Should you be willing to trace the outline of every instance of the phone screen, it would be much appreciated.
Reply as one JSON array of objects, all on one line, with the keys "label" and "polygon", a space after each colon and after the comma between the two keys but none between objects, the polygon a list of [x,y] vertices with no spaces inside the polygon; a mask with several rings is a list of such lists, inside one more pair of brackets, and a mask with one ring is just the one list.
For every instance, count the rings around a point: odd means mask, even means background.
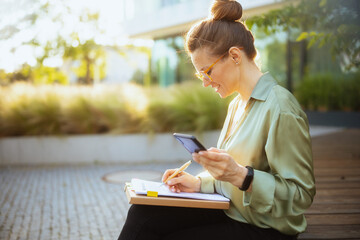
[{"label": "phone screen", "polygon": [[173,135],[191,154],[195,152],[204,151],[206,151],[206,148],[197,140],[195,136],[184,134],[174,133]]}]

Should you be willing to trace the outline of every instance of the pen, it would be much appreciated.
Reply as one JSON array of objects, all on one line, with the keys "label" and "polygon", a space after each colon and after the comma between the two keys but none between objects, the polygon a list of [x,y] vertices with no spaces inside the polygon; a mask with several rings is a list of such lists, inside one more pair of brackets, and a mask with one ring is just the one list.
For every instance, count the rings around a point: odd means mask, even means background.
[{"label": "pen", "polygon": [[183,171],[185,171],[189,165],[190,165],[192,161],[191,160],[187,162],[179,168],[171,175],[162,183],[162,185],[166,183],[168,181],[176,176]]}]

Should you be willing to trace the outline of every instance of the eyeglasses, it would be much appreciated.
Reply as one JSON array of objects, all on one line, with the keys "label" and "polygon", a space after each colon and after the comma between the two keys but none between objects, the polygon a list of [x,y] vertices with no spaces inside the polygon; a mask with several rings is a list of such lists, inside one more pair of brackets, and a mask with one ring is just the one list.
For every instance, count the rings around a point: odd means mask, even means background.
[{"label": "eyeglasses", "polygon": [[[213,81],[209,74],[208,73],[214,66],[214,65],[222,59],[228,52],[227,52],[219,58],[208,68],[204,71],[197,72],[195,73],[196,77],[200,79],[202,81],[206,80],[211,82]],[[241,47],[237,47],[241,50],[245,49],[242,47]]]},{"label": "eyeglasses", "polygon": [[227,53],[226,53],[219,58],[208,68],[204,71],[197,72],[195,73],[196,77],[200,79],[202,81],[206,80],[212,82],[210,81],[214,81],[212,79],[208,73],[214,66],[214,65],[222,59]]}]

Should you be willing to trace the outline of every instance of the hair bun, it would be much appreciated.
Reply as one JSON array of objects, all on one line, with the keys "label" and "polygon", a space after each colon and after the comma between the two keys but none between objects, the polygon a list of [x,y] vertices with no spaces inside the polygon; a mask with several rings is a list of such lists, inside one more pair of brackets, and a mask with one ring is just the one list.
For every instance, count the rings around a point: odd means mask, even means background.
[{"label": "hair bun", "polygon": [[234,0],[215,0],[211,7],[211,13],[213,20],[222,20],[229,21],[231,22],[240,20],[242,16],[242,7],[240,3]]}]

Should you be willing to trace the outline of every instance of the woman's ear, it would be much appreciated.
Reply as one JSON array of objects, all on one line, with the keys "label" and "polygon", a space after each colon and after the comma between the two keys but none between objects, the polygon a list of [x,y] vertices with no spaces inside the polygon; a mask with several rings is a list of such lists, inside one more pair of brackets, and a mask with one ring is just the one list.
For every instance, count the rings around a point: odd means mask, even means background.
[{"label": "woman's ear", "polygon": [[229,50],[229,55],[232,60],[235,64],[240,64],[242,59],[241,51],[240,48],[236,47],[231,47]]}]

